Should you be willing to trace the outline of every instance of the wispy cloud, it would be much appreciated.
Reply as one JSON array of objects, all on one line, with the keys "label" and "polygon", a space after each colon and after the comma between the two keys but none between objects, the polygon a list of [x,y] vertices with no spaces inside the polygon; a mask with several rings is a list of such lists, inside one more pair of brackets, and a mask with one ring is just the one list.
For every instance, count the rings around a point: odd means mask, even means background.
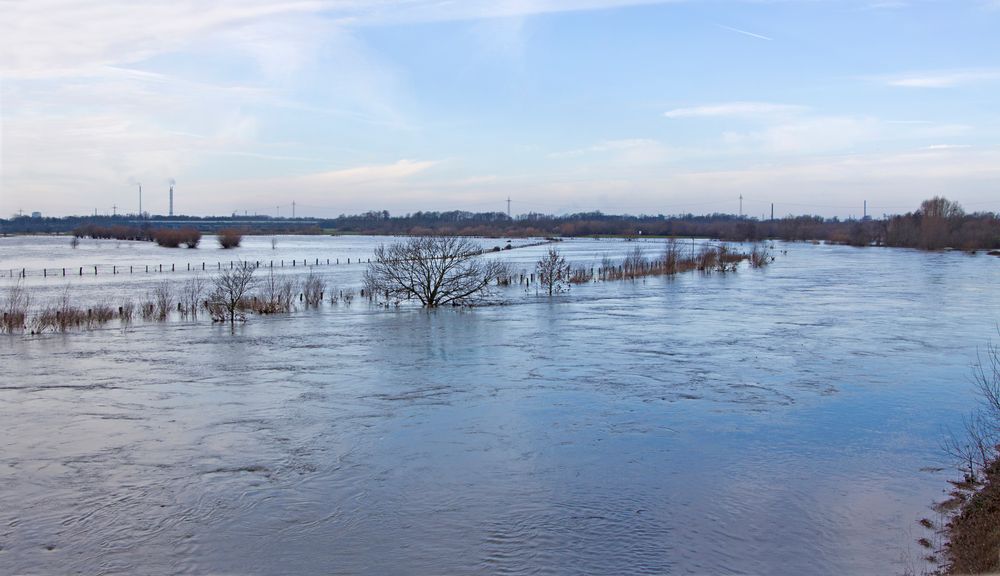
[{"label": "wispy cloud", "polygon": [[754,38],[767,41],[773,41],[773,38],[760,34],[737,28],[720,24],[716,24],[721,28],[740,34]]},{"label": "wispy cloud", "polygon": [[299,181],[304,184],[329,185],[329,186],[370,184],[409,178],[424,172],[438,164],[438,161],[421,161],[409,159],[403,159],[390,164],[367,165],[319,173],[300,177]]},{"label": "wispy cloud", "polygon": [[885,83],[891,86],[909,88],[948,88],[971,84],[1000,80],[1000,70],[966,70],[960,71],[930,72],[896,76],[884,78]]},{"label": "wispy cloud", "polygon": [[635,138],[637,139],[628,139],[606,140],[588,147],[549,154],[549,158],[560,159],[577,158],[592,155],[598,155],[606,157],[609,164],[632,165],[654,164],[666,161],[671,156],[668,148],[658,141],[651,139]]},{"label": "wispy cloud", "polygon": [[971,145],[961,144],[934,144],[936,145],[931,145],[924,148],[926,150],[953,150],[971,148]]},{"label": "wispy cloud", "polygon": [[712,104],[690,107],[678,108],[665,112],[664,116],[668,118],[696,118],[719,117],[744,117],[786,115],[801,113],[809,108],[802,106],[761,102],[742,102],[735,102]]}]

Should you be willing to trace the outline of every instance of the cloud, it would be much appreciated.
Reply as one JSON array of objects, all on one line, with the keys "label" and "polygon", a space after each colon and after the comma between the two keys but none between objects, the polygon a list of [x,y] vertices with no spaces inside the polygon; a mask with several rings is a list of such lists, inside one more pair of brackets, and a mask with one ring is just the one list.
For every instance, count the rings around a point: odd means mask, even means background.
[{"label": "cloud", "polygon": [[805,112],[808,108],[801,106],[760,102],[731,102],[673,109],[663,113],[666,118],[698,118],[721,117],[749,117],[783,115],[790,115]]},{"label": "cloud", "polygon": [[670,159],[670,150],[657,140],[637,138],[629,139],[605,140],[589,147],[548,154],[551,159],[569,159],[590,156],[596,156],[603,157],[603,161],[613,164],[633,166],[662,163]]},{"label": "cloud", "polygon": [[937,144],[933,145],[927,146],[923,150],[955,150],[960,149],[971,148],[971,145],[957,144]]},{"label": "cloud", "polygon": [[848,150],[877,136],[879,132],[878,122],[871,118],[860,118],[845,116],[807,118],[793,122],[779,124],[759,131],[741,132],[731,131],[724,133],[723,140],[730,145],[749,149],[758,152],[763,151],[781,154],[802,154],[843,150]]},{"label": "cloud", "polygon": [[959,86],[1000,80],[1000,70],[981,70],[977,71],[965,71],[937,72],[898,76],[884,79],[885,83],[890,86],[908,88],[950,88]]},{"label": "cloud", "polygon": [[347,186],[369,185],[403,180],[417,175],[426,171],[439,163],[435,161],[419,161],[408,159],[403,159],[393,163],[361,166],[307,175],[295,179],[296,183],[307,186]]},{"label": "cloud", "polygon": [[751,37],[762,40],[768,41],[772,41],[773,38],[752,32],[728,26],[720,24],[718,24],[719,27],[736,33]]}]

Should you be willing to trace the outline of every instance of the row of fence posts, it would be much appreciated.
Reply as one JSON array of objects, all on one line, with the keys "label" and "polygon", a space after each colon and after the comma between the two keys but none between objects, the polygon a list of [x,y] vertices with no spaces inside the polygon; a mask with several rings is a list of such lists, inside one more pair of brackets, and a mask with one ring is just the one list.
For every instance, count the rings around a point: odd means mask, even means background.
[{"label": "row of fence posts", "polygon": [[[50,275],[48,268],[42,268],[43,278],[51,277],[65,277],[72,274],[72,268],[51,269],[55,272]],[[77,271],[77,276],[84,276],[85,269],[89,276],[91,268],[95,276],[99,274],[99,266],[80,266]],[[20,271],[9,269],[9,278],[27,278],[27,269],[23,267]],[[305,266],[310,266],[309,259],[296,260],[292,259],[290,267]],[[112,275],[124,274],[125,266],[112,265]],[[153,265],[153,273],[164,273],[164,264]],[[328,258],[325,265],[339,265],[341,259],[337,258],[332,261]],[[128,274],[135,274],[136,266],[132,265],[128,267]],[[317,266],[321,265],[321,259],[315,258],[312,265]],[[176,264],[170,264],[169,272],[176,272]],[[278,267],[285,267],[286,260],[279,260]],[[150,265],[144,265],[144,273],[150,273]],[[201,271],[207,270],[206,262],[201,262]],[[187,262],[186,271],[192,271],[192,264]],[[275,261],[271,260],[269,264],[270,269],[275,267]],[[217,261],[217,270],[222,270],[222,263]],[[255,267],[261,267],[261,261],[255,261]],[[361,258],[356,258],[355,263],[361,264]],[[234,261],[230,261],[230,269],[234,268]],[[351,258],[347,258],[346,264],[351,264]],[[198,269],[196,264],[194,270]],[[366,260],[370,264],[370,259]]]}]

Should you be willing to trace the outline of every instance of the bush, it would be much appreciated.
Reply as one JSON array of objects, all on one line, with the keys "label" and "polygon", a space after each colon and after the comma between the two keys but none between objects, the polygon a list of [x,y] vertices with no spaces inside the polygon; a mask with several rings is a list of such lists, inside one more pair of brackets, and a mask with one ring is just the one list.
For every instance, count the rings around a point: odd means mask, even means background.
[{"label": "bush", "polygon": [[242,234],[240,231],[233,229],[225,229],[218,232],[218,242],[223,249],[229,249],[239,247],[242,240]]},{"label": "bush", "polygon": [[30,299],[21,280],[19,278],[16,282],[9,286],[2,305],[2,323],[0,323],[0,332],[12,333],[21,331],[25,328],[28,308],[30,303]]},{"label": "bush", "polygon": [[201,234],[197,229],[188,228],[182,229],[159,229],[152,231],[151,235],[154,241],[161,247],[178,248],[181,244],[185,244],[188,248],[196,248],[200,242]]}]

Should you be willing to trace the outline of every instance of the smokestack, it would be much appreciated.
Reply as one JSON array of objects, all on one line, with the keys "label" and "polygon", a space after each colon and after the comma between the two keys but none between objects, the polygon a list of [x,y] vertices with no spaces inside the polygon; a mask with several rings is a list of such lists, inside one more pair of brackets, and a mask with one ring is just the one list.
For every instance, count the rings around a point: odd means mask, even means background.
[{"label": "smokestack", "polygon": [[171,183],[169,190],[169,215],[171,218],[174,214],[173,207],[173,201],[174,187]]},{"label": "smokestack", "polygon": [[139,217],[142,218],[142,192],[141,183],[138,184],[139,204]]}]

